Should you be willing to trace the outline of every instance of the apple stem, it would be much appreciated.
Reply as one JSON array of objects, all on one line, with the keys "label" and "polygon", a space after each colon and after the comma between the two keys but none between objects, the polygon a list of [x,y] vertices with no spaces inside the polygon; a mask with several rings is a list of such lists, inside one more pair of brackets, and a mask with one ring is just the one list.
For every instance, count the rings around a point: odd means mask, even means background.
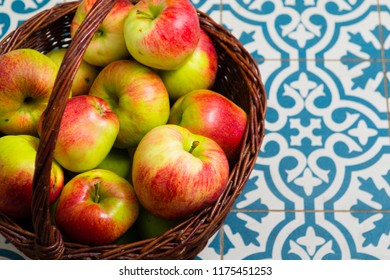
[{"label": "apple stem", "polygon": [[149,19],[154,20],[155,18],[154,16],[141,10],[137,10],[136,13],[137,15],[141,15],[146,18]]},{"label": "apple stem", "polygon": [[197,146],[198,146],[200,142],[198,141],[193,141],[192,144],[191,149],[190,147],[189,153],[192,153]]},{"label": "apple stem", "polygon": [[94,182],[94,192],[95,190],[94,201],[95,203],[99,203],[100,199],[100,193],[99,195],[100,186],[100,182],[96,182],[95,184]]}]

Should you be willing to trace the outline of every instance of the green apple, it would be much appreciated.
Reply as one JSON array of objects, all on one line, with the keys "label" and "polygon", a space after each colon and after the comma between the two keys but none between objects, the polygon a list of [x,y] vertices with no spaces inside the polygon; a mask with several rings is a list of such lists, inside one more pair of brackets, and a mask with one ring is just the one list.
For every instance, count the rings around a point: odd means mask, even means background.
[{"label": "green apple", "polygon": [[48,103],[48,101],[54,85],[58,70],[58,66],[50,59],[43,54],[33,49],[16,49],[0,56],[0,132],[7,134],[27,134],[37,136],[37,125],[40,118]]},{"label": "green apple", "polygon": [[130,173],[130,156],[127,150],[128,149],[121,149],[113,147],[105,158],[96,168],[110,170],[122,177],[126,179],[128,178],[128,174]]},{"label": "green apple", "polygon": [[207,33],[201,29],[200,32],[200,38],[197,46],[193,53],[190,56],[178,69],[169,71],[165,70],[158,71],[168,91],[170,99],[174,101],[180,97],[194,90],[211,88],[214,83],[216,77],[218,65],[218,57],[213,43]]},{"label": "green apple", "polygon": [[134,155],[132,173],[133,184],[138,198],[142,206],[152,214],[165,219],[179,219],[211,205],[218,199],[226,186],[229,175],[229,165],[225,154],[220,146],[213,140],[203,136],[194,134],[185,128],[175,125],[161,125],[148,132],[139,143]]},{"label": "green apple", "polygon": [[100,169],[95,169],[81,173],[70,180],[64,187],[59,197],[55,213],[55,223],[64,235],[74,242],[91,245],[98,245],[111,244],[126,233],[135,222],[139,213],[139,204],[132,185],[128,181],[111,171]]},{"label": "green apple", "polygon": [[154,215],[142,207],[141,206],[139,216],[135,224],[138,234],[141,239],[147,239],[157,237],[176,226],[180,223],[181,219],[177,220],[171,220],[162,218]]},{"label": "green apple", "polygon": [[[94,80],[98,74],[100,70],[98,67],[94,66],[83,60],[80,65],[77,71],[73,81],[71,90],[72,92],[72,96],[84,95],[89,93],[89,90]],[[58,48],[60,49],[55,49],[45,54],[52,60],[59,66],[60,66],[63,60],[66,50],[65,48]]]},{"label": "green apple", "polygon": [[[29,135],[7,135],[0,138],[0,211],[12,218],[19,219],[24,219],[31,216],[32,188],[35,167],[35,163],[39,142],[39,138]],[[59,195],[63,187],[64,181],[64,175],[61,167],[53,161],[50,176],[50,196],[49,201],[51,205]]]},{"label": "green apple", "polygon": [[[117,117],[104,100],[95,96],[85,95],[81,95],[68,99],[62,119],[54,151],[54,157],[60,165],[70,171],[78,173],[93,169],[103,161],[109,153],[117,136],[119,129],[119,122]],[[41,132],[44,120],[43,117],[39,123],[39,132]]]},{"label": "green apple", "polygon": [[141,0],[131,8],[124,25],[124,36],[127,48],[132,56],[141,63],[150,67],[167,70],[172,70],[178,68],[190,55],[196,48],[199,38],[200,28],[199,19],[195,8],[189,0],[157,0],[151,1],[145,0]]},{"label": "green apple", "polygon": [[[127,49],[124,37],[124,24],[130,9],[134,5],[128,0],[117,0],[113,8],[100,25],[87,48],[84,56],[84,60],[93,65],[100,66],[104,66],[116,60],[128,58],[131,57]],[[97,0],[83,0],[78,7],[71,23],[70,30],[72,39],[74,37],[78,29]]]},{"label": "green apple", "polygon": [[115,143],[115,147],[120,148],[127,148],[136,146],[145,134],[153,128],[166,123],[168,119],[170,110],[170,103],[168,94],[164,84],[158,74],[150,68],[143,65],[134,60],[118,60],[104,67],[95,80],[90,90],[90,95],[99,97],[105,100],[110,106],[113,112],[118,116],[120,124],[120,129]]}]

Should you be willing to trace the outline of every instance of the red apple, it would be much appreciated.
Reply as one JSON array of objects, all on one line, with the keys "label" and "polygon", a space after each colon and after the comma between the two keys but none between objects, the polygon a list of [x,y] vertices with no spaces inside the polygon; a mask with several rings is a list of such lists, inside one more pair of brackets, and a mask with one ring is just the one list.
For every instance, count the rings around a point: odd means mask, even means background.
[{"label": "red apple", "polygon": [[103,69],[95,80],[90,90],[90,95],[97,96],[104,99],[119,118],[120,124],[120,129],[114,145],[118,148],[124,148],[135,147],[146,133],[153,128],[160,125],[165,124],[168,120],[170,109],[169,97],[166,89],[161,79],[156,72],[132,59],[130,60],[119,60],[111,63]]},{"label": "red apple", "polygon": [[7,134],[27,134],[37,136],[37,125],[40,117],[47,105],[56,77],[58,70],[58,66],[42,53],[32,49],[16,49],[0,56],[0,132]]},{"label": "red apple", "polygon": [[210,90],[205,89],[193,91],[178,99],[172,106],[168,123],[179,125],[188,129],[193,133],[203,135],[214,140],[223,148],[231,163],[235,160],[240,150],[247,122],[247,115],[245,111],[230,100],[217,92]]},{"label": "red apple", "polygon": [[201,29],[199,42],[196,49],[184,63],[178,69],[169,71],[164,70],[158,71],[168,91],[170,99],[174,101],[180,97],[194,90],[210,88],[214,83],[217,74],[218,60],[216,50],[213,43],[207,33]]},{"label": "red apple", "polygon": [[132,185],[126,180],[113,172],[108,170],[99,169],[95,169],[80,174],[71,179],[64,187],[57,204],[55,211],[55,222],[59,229],[69,238],[73,241],[84,244],[93,245],[98,245],[109,244],[114,242],[129,230],[136,220],[139,212],[139,204]]},{"label": "red apple", "polygon": [[[100,66],[104,66],[113,61],[130,57],[124,38],[124,23],[130,9],[134,5],[128,0],[118,0],[110,12],[103,21],[94,35],[84,55],[84,60],[93,65]],[[97,0],[83,0],[78,7],[70,27],[71,37],[74,37],[79,27]]]},{"label": "red apple", "polygon": [[[83,172],[94,168],[104,160],[109,153],[117,136],[119,129],[119,121],[117,117],[104,100],[95,96],[85,95],[69,98],[61,122],[54,152],[54,157],[60,165],[70,171],[77,172]],[[39,133],[42,128],[42,120],[39,125]]]},{"label": "red apple", "polygon": [[219,145],[214,141],[206,137],[194,134],[185,128],[175,125],[163,125],[153,129],[144,136],[137,148],[134,155],[132,173],[133,184],[138,198],[142,206],[152,214],[165,219],[178,219],[202,209],[212,204],[218,199],[225,187],[229,176],[229,165],[225,154]]},{"label": "red apple", "polygon": [[[7,135],[0,138],[0,211],[12,218],[19,219],[24,219],[30,217],[31,215],[32,185],[35,167],[35,162],[39,141],[37,137],[26,135]],[[50,177],[50,203],[53,203],[60,193],[63,187],[64,181],[64,175],[60,166],[55,162],[53,162]]]},{"label": "red apple", "polygon": [[196,48],[200,35],[200,28],[199,19],[195,8],[189,0],[141,0],[131,9],[124,25],[124,34],[126,45],[131,55],[141,63],[154,68],[168,70],[172,70],[178,68],[191,54]]}]

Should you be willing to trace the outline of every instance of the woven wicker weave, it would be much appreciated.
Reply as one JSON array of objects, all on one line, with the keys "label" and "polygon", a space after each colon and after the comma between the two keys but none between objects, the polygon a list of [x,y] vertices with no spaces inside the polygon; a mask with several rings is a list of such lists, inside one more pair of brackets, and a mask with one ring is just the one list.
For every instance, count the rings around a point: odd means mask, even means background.
[{"label": "woven wicker weave", "polygon": [[243,146],[239,158],[231,170],[229,180],[225,190],[217,202],[208,208],[201,211],[159,237],[122,245],[88,246],[64,241],[58,229],[51,225],[48,198],[49,172],[53,156],[53,152],[60,122],[74,75],[82,59],[85,50],[94,32],[116,2],[115,0],[99,0],[92,10],[74,38],[70,39],[70,23],[78,6],[78,2],[64,3],[42,12],[27,21],[0,42],[0,55],[18,48],[33,48],[44,53],[59,47],[69,47],[57,78],[45,115],[45,122],[37,156],[34,180],[31,224],[21,224],[0,213],[0,233],[28,257],[35,259],[193,259],[206,245],[209,239],[221,226],[228,213],[232,208],[235,200],[242,191],[255,164],[264,134],[264,119],[266,108],[266,94],[256,62],[231,33],[216,23],[204,13],[198,11],[201,26],[213,40],[219,57],[218,75],[213,89],[231,99],[248,113],[248,122]]}]

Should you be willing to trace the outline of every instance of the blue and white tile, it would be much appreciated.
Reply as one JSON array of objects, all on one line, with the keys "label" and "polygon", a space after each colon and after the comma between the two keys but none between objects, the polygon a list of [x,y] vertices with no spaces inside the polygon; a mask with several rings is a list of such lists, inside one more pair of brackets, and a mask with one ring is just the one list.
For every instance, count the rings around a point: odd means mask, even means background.
[{"label": "blue and white tile", "polygon": [[247,212],[231,212],[228,217],[222,230],[223,234],[223,259],[267,259],[286,260],[290,259],[313,260],[322,260],[331,259],[338,260],[361,259],[390,259],[390,228],[389,224],[390,212],[277,212],[261,213]]},{"label": "blue and white tile", "polygon": [[255,1],[223,1],[222,12],[222,25],[231,32],[236,38],[240,40],[251,55],[257,60],[261,60],[265,58],[280,59],[287,56],[283,56],[284,52],[281,51],[279,42],[269,35],[267,27],[273,19],[272,11],[273,3],[258,3]]},{"label": "blue and white tile", "polygon": [[283,212],[263,212],[259,211],[243,212],[232,211],[227,217],[223,226],[210,240],[207,246],[198,256],[201,259],[249,259],[253,258],[262,259],[267,259],[271,258],[272,249],[268,240],[273,238],[275,230],[278,229],[285,219],[286,214]]},{"label": "blue and white tile", "polygon": [[42,10],[50,8],[57,4],[65,2],[62,0],[6,0],[0,0],[0,39],[6,35],[10,32],[17,28],[20,24],[28,19],[34,15],[38,12]]},{"label": "blue and white tile", "polygon": [[[266,85],[268,93],[268,109],[266,119],[266,134],[258,161],[243,194],[247,200],[256,200],[252,196],[261,195],[261,200],[270,210],[334,209],[328,204],[324,204],[334,196],[339,196],[344,188],[348,187],[350,173],[368,168],[375,174],[375,162],[390,152],[389,129],[382,63],[326,61],[310,61],[302,62],[292,61],[282,63],[285,65],[272,74],[267,74]],[[258,187],[250,188],[250,184],[254,184]],[[270,189],[264,192],[265,185]]]},{"label": "blue and white tile", "polygon": [[349,24],[342,22],[337,28],[337,37],[333,38],[334,42],[327,47],[322,49],[324,51],[318,50],[319,56],[327,59],[358,60],[370,60],[381,59],[382,55],[382,50],[381,33],[387,38],[390,28],[388,7],[381,6],[381,13],[379,17],[377,7],[373,5],[369,7],[368,11],[364,13],[357,18],[353,18]]},{"label": "blue and white tile", "polygon": [[[270,59],[288,58],[292,59],[301,58],[320,58],[319,54],[336,40],[339,27],[359,21],[371,10],[377,10],[377,0],[351,1],[346,0],[338,1],[331,0],[327,1],[319,1],[311,0],[307,1],[283,0],[270,1],[266,0],[255,0],[249,1],[241,0],[239,1],[223,1],[223,25],[233,32],[256,57],[260,56]],[[373,23],[378,23],[378,14],[376,18]]]}]

